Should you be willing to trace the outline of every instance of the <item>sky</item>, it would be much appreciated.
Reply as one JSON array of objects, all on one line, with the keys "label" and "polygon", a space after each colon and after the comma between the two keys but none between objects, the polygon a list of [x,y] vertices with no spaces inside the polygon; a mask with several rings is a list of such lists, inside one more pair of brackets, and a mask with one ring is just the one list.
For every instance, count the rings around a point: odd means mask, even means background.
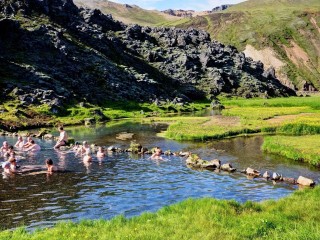
[{"label": "sky", "polygon": [[239,3],[245,1],[243,0],[112,0],[110,1],[123,4],[136,5],[144,9],[153,10],[153,9],[160,10],[173,9],[194,10],[198,11],[211,10],[215,7],[225,4],[234,4]]}]

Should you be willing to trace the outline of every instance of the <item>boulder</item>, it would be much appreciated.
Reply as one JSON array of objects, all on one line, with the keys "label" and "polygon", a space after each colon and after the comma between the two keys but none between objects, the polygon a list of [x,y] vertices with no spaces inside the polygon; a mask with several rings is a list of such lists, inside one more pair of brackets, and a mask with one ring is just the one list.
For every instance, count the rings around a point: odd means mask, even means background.
[{"label": "boulder", "polygon": [[229,163],[226,163],[224,164],[219,168],[224,171],[232,172],[236,171],[236,169],[232,167],[233,166]]},{"label": "boulder", "polygon": [[269,179],[271,176],[269,172],[267,171],[263,174],[263,178]]},{"label": "boulder", "polygon": [[292,178],[283,177],[283,181],[291,184],[296,184],[297,183],[296,179]]},{"label": "boulder", "polygon": [[299,176],[298,180],[297,178],[297,182],[299,185],[308,186],[314,186],[315,184],[315,182],[311,179],[301,176]]},{"label": "boulder", "polygon": [[45,139],[52,139],[55,137],[51,134],[46,134],[42,137]]},{"label": "boulder", "polygon": [[272,180],[276,181],[280,181],[284,178],[281,177],[283,176],[277,173],[275,171],[272,176]]},{"label": "boulder", "polygon": [[248,167],[245,171],[245,172],[247,175],[256,177],[260,176],[260,172],[254,169]]},{"label": "boulder", "polygon": [[115,152],[116,151],[116,147],[114,146],[109,146],[107,149],[108,152]]},{"label": "boulder", "polygon": [[91,125],[96,123],[96,120],[93,118],[85,118],[84,120],[84,124],[87,125]]}]

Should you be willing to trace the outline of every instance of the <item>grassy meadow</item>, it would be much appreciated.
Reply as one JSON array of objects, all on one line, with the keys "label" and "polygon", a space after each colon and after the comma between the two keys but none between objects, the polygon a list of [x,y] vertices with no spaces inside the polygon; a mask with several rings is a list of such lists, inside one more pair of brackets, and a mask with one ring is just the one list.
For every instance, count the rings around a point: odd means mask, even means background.
[{"label": "grassy meadow", "polygon": [[43,239],[57,239],[61,240],[68,239],[155,239],[235,239],[289,239],[293,240],[304,239],[320,239],[320,218],[319,214],[320,208],[318,201],[320,197],[320,187],[315,188],[299,190],[287,197],[276,201],[272,200],[259,203],[251,202],[246,202],[241,204],[233,200],[218,200],[209,198],[199,199],[189,199],[177,204],[165,207],[154,213],[145,213],[139,216],[131,218],[126,218],[121,215],[110,220],[85,220],[78,223],[66,222],[61,222],[52,228],[37,230],[31,233],[22,228],[12,231],[4,231],[0,232],[0,239],[6,240]]},{"label": "grassy meadow", "polygon": [[196,117],[185,119],[181,118],[175,123],[170,125],[165,135],[166,137],[178,140],[203,140],[224,138],[230,136],[235,136],[243,134],[258,133],[275,133],[293,135],[320,134],[320,98],[319,96],[304,98],[299,97],[287,98],[265,99],[221,99],[222,103],[227,107],[222,112],[222,116],[200,117]]},{"label": "grassy meadow", "polygon": [[313,165],[318,166],[320,165],[320,135],[306,135],[304,136],[269,136],[264,138],[264,142],[262,146],[262,150],[272,153],[279,154],[293,160],[306,162]]}]

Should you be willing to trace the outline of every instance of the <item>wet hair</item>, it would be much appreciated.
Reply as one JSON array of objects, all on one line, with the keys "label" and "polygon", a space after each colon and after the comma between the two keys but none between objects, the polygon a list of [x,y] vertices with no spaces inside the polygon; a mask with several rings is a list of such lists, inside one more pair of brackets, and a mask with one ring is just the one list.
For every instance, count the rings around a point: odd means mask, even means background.
[{"label": "wet hair", "polygon": [[9,149],[13,149],[15,148],[11,145],[10,144]]},{"label": "wet hair", "polygon": [[36,142],[33,140],[31,140],[30,143],[33,144]]},{"label": "wet hair", "polygon": [[46,164],[51,165],[53,165],[53,163],[52,159],[48,158],[47,160],[46,158]]}]

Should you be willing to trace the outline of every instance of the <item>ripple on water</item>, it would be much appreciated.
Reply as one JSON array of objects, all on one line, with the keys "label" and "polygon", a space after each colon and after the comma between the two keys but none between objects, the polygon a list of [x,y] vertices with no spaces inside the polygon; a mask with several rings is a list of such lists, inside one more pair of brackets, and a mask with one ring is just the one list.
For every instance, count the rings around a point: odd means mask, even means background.
[{"label": "ripple on water", "polygon": [[[72,171],[71,173],[47,175],[43,174],[27,176],[21,175],[8,179],[0,179],[1,198],[0,215],[0,221],[4,228],[10,228],[24,224],[30,229],[53,226],[57,221],[64,220],[79,221],[84,218],[89,219],[109,219],[117,215],[134,216],[146,211],[155,211],[164,206],[182,201],[188,198],[214,197],[220,199],[234,199],[240,202],[250,201],[261,201],[267,199],[277,199],[287,195],[296,189],[295,185],[279,184],[273,185],[271,181],[267,181],[260,179],[247,179],[245,175],[238,173],[231,174],[223,172],[218,173],[207,171],[196,171],[186,167],[184,158],[173,156],[166,157],[167,161],[154,161],[147,158],[150,156],[134,156],[127,153],[111,154],[100,161],[94,157],[94,162],[86,167],[80,158],[69,152],[64,154],[52,149],[53,142],[37,140],[43,150],[36,156],[22,155],[25,159],[18,164],[43,164],[43,160],[48,157],[52,158],[55,163]],[[210,143],[180,143],[155,137],[155,130],[145,130],[142,136],[138,131],[134,136],[138,139],[142,139],[141,143],[146,147],[151,148],[156,145],[173,151],[188,150],[197,153],[204,159],[211,159],[218,158],[225,162],[230,162],[238,169],[244,169],[250,166],[260,170],[276,171],[290,177],[297,177],[303,175],[319,181],[320,175],[317,170],[298,163],[287,162],[274,156],[263,154],[260,150],[261,138],[242,138]],[[94,129],[84,129],[77,131],[73,128],[67,131],[79,141],[86,140],[108,144],[114,142],[116,130],[110,133],[110,129],[100,128],[98,136]],[[0,137],[0,140],[8,140],[10,145],[17,139]],[[119,146],[128,146],[130,142],[118,142]],[[128,130],[121,127],[121,131],[133,132]],[[82,135],[81,131],[87,133]]]}]

